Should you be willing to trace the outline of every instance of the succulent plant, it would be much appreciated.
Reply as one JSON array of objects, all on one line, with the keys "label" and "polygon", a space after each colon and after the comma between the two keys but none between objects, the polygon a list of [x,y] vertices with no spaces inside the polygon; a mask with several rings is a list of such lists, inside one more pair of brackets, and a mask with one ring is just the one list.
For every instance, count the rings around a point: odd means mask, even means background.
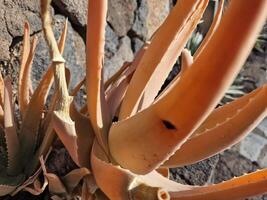
[{"label": "succulent plant", "polygon": [[[60,178],[47,172],[42,161],[45,178],[49,185],[49,189],[55,193],[54,199],[61,199],[69,190],[62,190],[63,181],[72,193],[84,176],[81,192],[82,199],[146,200],[167,199],[179,200],[222,199],[239,199],[266,192],[267,174],[266,169],[214,185],[200,186],[191,186],[179,184],[168,179],[168,168],[194,163],[220,152],[239,141],[246,135],[266,116],[267,98],[267,85],[262,87],[230,103],[215,109],[217,104],[233,81],[252,48],[259,32],[266,19],[267,0],[232,0],[222,18],[223,0],[222,0],[210,29],[193,57],[185,47],[202,16],[209,0],[179,0],[165,21],[152,37],[138,53],[132,62],[124,64],[120,70],[105,83],[103,77],[104,40],[107,9],[107,0],[88,1],[88,13],[86,54],[87,58],[86,77],[69,95],[66,78],[65,61],[54,37],[49,9],[51,0],[41,0],[41,13],[44,33],[50,50],[52,64],[49,69],[53,69],[56,88],[55,106],[49,117],[52,126],[68,151],[73,160],[81,168],[78,174],[73,172],[71,178]],[[182,55],[182,72],[158,95],[160,89],[177,58]],[[87,105],[79,110],[72,99],[84,84],[87,92]],[[27,145],[25,158],[33,154],[33,147]]]},{"label": "succulent plant", "polygon": [[[18,84],[18,112],[16,112],[14,103],[13,103],[11,78],[6,77],[4,80],[0,74],[0,119],[1,117],[0,131],[0,196],[8,194],[14,194],[23,189],[36,194],[42,192],[46,185],[41,186],[37,184],[38,180],[37,178],[41,171],[39,161],[39,157],[42,155],[46,157],[48,155],[50,147],[55,136],[52,126],[48,127],[51,120],[52,109],[46,111],[46,116],[44,117],[45,104],[49,92],[54,80],[52,67],[49,67],[36,89],[33,90],[30,77],[32,64],[37,43],[37,37],[33,38],[32,43],[30,40],[30,27],[27,21],[24,27],[24,34]],[[63,51],[65,40],[66,32],[63,31],[59,44],[61,51]]]}]

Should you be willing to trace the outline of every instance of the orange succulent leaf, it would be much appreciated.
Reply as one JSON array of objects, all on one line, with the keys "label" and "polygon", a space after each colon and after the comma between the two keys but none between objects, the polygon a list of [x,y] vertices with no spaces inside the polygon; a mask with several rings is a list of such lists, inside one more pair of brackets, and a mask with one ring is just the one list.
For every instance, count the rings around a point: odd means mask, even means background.
[{"label": "orange succulent leaf", "polygon": [[173,167],[187,165],[203,160],[216,154],[237,143],[253,130],[262,119],[266,116],[267,102],[267,84],[252,93],[230,103],[215,110],[192,136],[181,147],[171,158],[162,165],[168,167]]},{"label": "orange succulent leaf", "polygon": [[[119,166],[113,165],[109,163],[107,158],[100,146],[95,142],[93,146],[91,157],[92,168],[96,181],[98,185],[105,194],[111,199],[121,200],[128,199],[151,199],[166,200],[170,198],[169,192],[178,191],[187,191],[196,187],[194,186],[188,186],[177,183],[166,178],[159,173],[155,171],[149,173],[145,175],[138,175],[133,173],[126,169],[124,169]],[[105,174],[109,174],[109,176],[105,176]]]},{"label": "orange succulent leaf", "polygon": [[[148,107],[154,100],[177,59],[186,44],[186,43],[202,16],[208,3],[208,0],[182,0],[178,2],[162,25],[152,38],[151,43],[143,56],[131,81],[121,108],[120,115],[120,120],[124,119],[136,113],[140,102],[142,108]],[[141,102],[142,95],[143,97]]]},{"label": "orange succulent leaf", "polygon": [[171,91],[174,86],[177,85],[180,79],[185,73],[193,63],[193,57],[188,49],[184,49],[181,54],[181,71],[179,73],[167,86],[159,95],[156,99],[155,102],[156,102]]},{"label": "orange succulent leaf", "polygon": [[193,189],[189,189],[188,191],[176,192],[170,193],[171,199],[174,200],[205,200],[210,199],[223,200],[228,199],[235,200],[244,199],[247,197],[254,196],[262,194],[266,192],[266,188],[267,180],[266,178],[267,174],[267,170],[265,169],[259,171],[229,180],[218,184],[212,185],[207,186],[197,187]]},{"label": "orange succulent leaf", "polygon": [[88,1],[88,16],[87,31],[86,54],[86,76],[87,94],[89,98],[87,98],[87,102],[88,110],[90,117],[97,139],[102,147],[108,154],[107,139],[108,129],[111,123],[111,118],[108,109],[107,103],[105,99],[103,77],[102,71],[103,71],[104,48],[105,40],[104,38],[105,34],[105,30],[107,10],[107,0],[100,0],[96,1]]},{"label": "orange succulent leaf", "polygon": [[75,163],[79,165],[79,162],[77,152],[78,148],[77,143],[77,136],[74,122],[67,116],[63,113],[59,111],[54,111],[54,114],[52,118],[52,123],[55,130],[58,136],[68,151],[71,157]]},{"label": "orange succulent leaf", "polygon": [[6,78],[4,82],[4,132],[7,151],[7,172],[11,175],[15,175],[21,171],[21,166],[19,163],[20,144],[18,136],[16,130],[16,124],[14,120],[14,107],[12,99],[12,85],[11,80],[10,78]]},{"label": "orange succulent leaf", "polygon": [[[179,84],[175,85],[169,93],[152,106],[132,117],[114,124],[111,128],[109,136],[109,144],[111,153],[113,157],[121,166],[130,170],[138,174],[145,174],[152,171],[157,168],[180,148],[182,145],[210,114],[234,79],[247,57],[260,30],[266,19],[267,1],[263,0],[249,1],[251,0],[238,0],[232,1],[221,22],[217,30],[203,52],[198,57],[180,80]],[[240,15],[244,16],[241,19]]]},{"label": "orange succulent leaf", "polygon": [[[32,63],[33,61],[35,51],[37,44],[37,37],[35,36],[32,41],[26,62],[22,61],[22,64],[24,65],[21,65],[19,78],[19,105],[22,117],[24,117],[26,110],[30,100],[30,96],[32,91],[31,74]],[[25,31],[25,39],[31,40],[29,39],[27,35],[28,34],[26,30]],[[24,49],[23,52],[25,51]],[[23,57],[22,60],[24,59]]]},{"label": "orange succulent leaf", "polygon": [[200,54],[205,48],[208,42],[209,42],[213,35],[216,31],[221,21],[222,16],[223,14],[224,4],[225,0],[221,0],[216,12],[216,13],[213,20],[208,32],[207,33],[205,37],[198,48],[194,55],[194,58],[197,58]]},{"label": "orange succulent leaf", "polygon": [[93,129],[89,118],[79,112],[75,106],[73,102],[70,107],[70,116],[75,123],[75,128],[77,136],[77,147],[78,147],[77,151],[79,163],[79,166],[84,167],[90,168],[90,162],[89,157],[92,147],[94,139],[95,138]]},{"label": "orange succulent leaf", "polygon": [[44,107],[47,97],[49,91],[52,85],[54,79],[53,74],[53,69],[54,68],[50,67],[45,74],[42,79],[36,90],[35,90],[29,103],[26,110],[25,115],[22,121],[21,130],[19,137],[19,138],[21,142],[21,152],[24,156],[22,161],[24,164],[32,157],[37,144],[37,140],[38,138],[37,136],[40,123],[42,119],[42,116]]}]

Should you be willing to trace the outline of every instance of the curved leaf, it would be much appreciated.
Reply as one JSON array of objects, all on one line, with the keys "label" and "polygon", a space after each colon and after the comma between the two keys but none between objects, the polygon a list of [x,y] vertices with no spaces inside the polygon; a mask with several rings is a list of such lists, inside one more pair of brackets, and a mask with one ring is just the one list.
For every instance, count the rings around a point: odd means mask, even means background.
[{"label": "curved leaf", "polygon": [[267,86],[258,89],[252,93],[230,103],[215,110],[200,127],[191,138],[185,142],[182,146],[169,160],[164,163],[164,166],[170,167],[188,165],[202,160],[212,156],[239,142],[242,139],[255,128],[260,121],[266,116],[267,102]]},{"label": "curved leaf", "polygon": [[154,100],[181,52],[190,36],[203,14],[208,3],[206,0],[179,0],[165,21],[152,38],[147,50],[142,58],[140,63],[132,79],[122,104],[120,115],[120,120],[124,119],[136,113],[142,96],[143,96],[141,108],[147,108]]},{"label": "curved leaf", "polygon": [[[109,136],[109,141],[110,151],[113,157],[121,166],[139,174],[145,174],[156,169],[166,160],[178,150],[181,146],[202,123],[212,111],[220,100],[227,89],[230,85],[245,61],[261,28],[265,21],[266,17],[267,1],[261,0],[252,1],[248,0],[234,0],[230,5],[217,31],[199,57],[194,62],[188,71],[181,78],[178,84],[165,96],[149,108],[139,113],[132,117],[114,124],[111,128]],[[240,19],[241,12],[248,13]]]},{"label": "curved leaf", "polygon": [[104,47],[105,39],[104,41],[106,20],[107,8],[107,0],[101,0],[97,1],[88,1],[88,18],[87,25],[86,58],[86,75],[87,95],[91,98],[87,98],[87,102],[88,110],[93,127],[95,131],[96,137],[100,144],[108,155],[108,150],[107,137],[108,129],[111,123],[111,119],[109,115],[108,108],[105,98],[104,89],[103,77],[102,70],[103,72]]},{"label": "curved leaf", "polygon": [[19,163],[20,144],[19,139],[17,133],[16,124],[14,120],[14,106],[12,100],[12,90],[11,79],[7,78],[5,79],[4,100],[4,120],[5,138],[7,154],[8,163],[7,164],[7,173],[11,175],[17,175],[17,173],[19,173],[22,168],[22,167]]}]

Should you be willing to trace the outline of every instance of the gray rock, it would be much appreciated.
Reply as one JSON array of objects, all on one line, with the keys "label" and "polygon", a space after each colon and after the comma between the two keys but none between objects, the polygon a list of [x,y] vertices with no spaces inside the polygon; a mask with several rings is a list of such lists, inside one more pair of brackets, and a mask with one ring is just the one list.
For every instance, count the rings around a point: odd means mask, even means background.
[{"label": "gray rock", "polygon": [[119,44],[119,39],[118,37],[110,26],[110,25],[107,24],[106,28],[105,41],[105,55],[107,59],[108,59],[112,58],[117,51]]},{"label": "gray rock", "polygon": [[69,17],[69,20],[76,25],[83,27],[85,27],[87,23],[87,0],[53,0],[53,3],[54,5],[60,12]]},{"label": "gray rock", "polygon": [[253,161],[257,162],[260,156],[261,152],[263,148],[263,147],[267,145],[267,139],[259,135],[251,133],[245,139],[240,142],[240,150],[239,150],[241,155],[242,155],[248,159],[252,161]]},{"label": "gray rock", "polygon": [[5,17],[8,31],[12,37],[18,37],[23,35],[23,29],[24,23],[26,20],[30,23],[31,27],[31,33],[34,33],[40,31],[42,27],[39,12],[39,1],[25,0],[15,0],[9,1],[11,0],[6,0],[4,1],[5,9]]},{"label": "gray rock", "polygon": [[133,53],[131,49],[131,41],[129,37],[125,36],[119,40],[119,46],[117,51],[114,55],[114,56],[110,58],[106,57],[105,59],[104,68],[104,79],[106,80],[111,76],[122,66],[125,61],[132,61],[133,57]]},{"label": "gray rock", "polygon": [[41,30],[41,21],[39,17],[39,1],[36,2],[31,0],[0,0],[0,44],[1,42],[0,51],[0,61],[6,61],[11,59],[10,54],[10,48],[14,38],[22,37],[23,33],[24,22],[27,20],[31,25],[31,33],[37,32]]},{"label": "gray rock", "polygon": [[171,169],[171,178],[176,181],[179,182],[190,185],[203,185],[209,182],[212,175],[213,175],[213,171],[218,161],[219,156],[215,156],[200,162],[193,165],[187,166],[180,168]]},{"label": "gray rock", "polygon": [[[228,180],[232,179],[232,178],[241,176],[245,174],[246,173],[250,173],[255,171],[260,167],[254,162],[252,162],[239,154],[239,153],[233,150],[228,150],[221,154],[218,162],[213,174],[212,181],[214,183],[219,183]],[[248,198],[245,200],[265,200],[267,199],[267,195],[260,195],[260,196]]]},{"label": "gray rock", "polygon": [[147,37],[148,31],[147,24],[148,8],[148,4],[147,0],[143,0],[139,2],[138,8],[135,13],[135,18],[133,26],[130,32],[131,35],[136,37],[136,36],[144,40],[148,39]]},{"label": "gray rock", "polygon": [[256,163],[254,163],[242,156],[237,152],[232,150],[228,150],[226,151],[220,155],[220,158],[215,169],[214,174],[211,180],[215,183],[220,183],[220,182],[232,179],[234,177],[238,177],[246,173],[248,173],[256,171],[259,167]]},{"label": "gray rock", "polygon": [[160,0],[162,1],[154,0],[147,0],[148,4],[148,13],[146,25],[147,25],[148,33],[148,37],[149,39],[152,35],[158,28],[161,25],[168,15],[170,11],[170,4],[169,0]]},{"label": "gray rock", "polygon": [[[67,67],[71,70],[71,79],[70,88],[74,87],[85,75],[85,45],[82,39],[77,32],[74,31],[70,23],[68,25],[68,30],[65,48],[63,56],[65,58]],[[34,57],[32,76],[34,87],[50,63],[48,48],[42,33],[37,34],[39,38],[39,42],[37,46],[35,58]],[[62,15],[56,15],[54,19],[54,31],[56,38],[59,38],[65,19]]]},{"label": "gray rock", "polygon": [[144,43],[144,41],[143,41],[137,37],[133,37],[135,38],[132,38],[132,49],[134,53],[137,53],[143,45]]},{"label": "gray rock", "polygon": [[109,1],[108,2],[108,21],[111,25],[118,36],[123,36],[127,34],[127,33],[131,28],[134,22],[134,15],[137,5],[136,0],[111,0]]}]

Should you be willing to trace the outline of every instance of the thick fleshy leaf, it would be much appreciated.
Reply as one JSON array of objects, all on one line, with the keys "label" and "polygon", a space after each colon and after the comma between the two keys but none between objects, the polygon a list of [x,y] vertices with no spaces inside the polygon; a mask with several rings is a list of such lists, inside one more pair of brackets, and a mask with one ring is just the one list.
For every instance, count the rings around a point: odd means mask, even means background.
[{"label": "thick fleshy leaf", "polygon": [[46,188],[48,184],[48,182],[46,178],[42,184],[37,178],[32,184],[24,188],[23,190],[28,192],[36,196],[42,194]]},{"label": "thick fleshy leaf", "polygon": [[[97,143],[94,144],[91,157],[92,167],[95,178],[98,185],[105,194],[111,199],[121,200],[132,199],[144,199],[148,200],[151,199],[167,200],[169,196],[167,192],[161,188],[163,185],[167,187],[173,187],[174,185],[182,188],[187,186],[180,185],[166,179],[160,175],[156,173],[151,174],[146,177],[136,175],[127,170],[111,164],[108,161],[103,151]],[[152,181],[151,177],[155,177],[156,178]],[[109,176],[105,176],[105,174],[109,174]]]},{"label": "thick fleshy leaf", "polygon": [[169,179],[170,174],[169,169],[170,168],[160,167],[162,168],[158,168],[156,171],[163,176]]},{"label": "thick fleshy leaf", "polygon": [[[154,100],[172,68],[178,57],[186,44],[186,43],[202,16],[208,3],[208,0],[179,0],[163,24],[151,39],[151,43],[141,60],[141,61],[132,79],[121,107],[120,120],[124,119],[135,114],[141,101],[141,108],[147,108]],[[142,101],[141,100],[142,95],[143,96]]]},{"label": "thick fleshy leaf", "polygon": [[190,189],[187,191],[174,192],[170,194],[172,200],[208,200],[210,199],[223,200],[227,199],[236,200],[244,199],[248,197],[262,194],[266,192],[267,176],[267,170],[266,169],[249,174],[227,181],[218,184]]},{"label": "thick fleshy leaf", "polygon": [[72,193],[76,187],[77,187],[84,177],[90,175],[90,171],[86,168],[78,168],[80,169],[75,169],[70,172],[62,178],[62,181],[66,187],[69,193]]},{"label": "thick fleshy leaf", "polygon": [[[30,26],[28,22],[26,21],[24,25],[24,29],[23,42],[21,56],[20,65],[19,82],[19,87],[18,91],[19,99],[19,106],[20,110],[26,109],[24,103],[23,101],[22,103],[23,98],[22,94],[20,90],[21,90],[21,84],[23,79],[24,73],[27,63],[27,62],[29,55],[31,46],[30,41]],[[29,92],[31,91],[26,91]]]},{"label": "thick fleshy leaf", "polygon": [[25,116],[22,122],[20,135],[19,136],[21,143],[21,149],[20,151],[23,156],[22,163],[27,164],[31,159],[36,148],[38,136],[39,126],[42,119],[43,110],[49,90],[50,89],[54,79],[53,78],[53,69],[51,66],[47,71],[45,75],[43,77],[37,88],[34,92],[30,102],[28,105],[25,115]]},{"label": "thick fleshy leaf", "polygon": [[78,150],[77,141],[77,136],[74,122],[70,119],[69,115],[68,117],[65,113],[59,111],[55,111],[53,116],[52,119],[52,123],[55,130],[58,136],[68,151],[71,157],[76,164],[79,165],[78,154],[77,155]]},{"label": "thick fleshy leaf", "polygon": [[0,125],[3,126],[4,126],[4,109],[3,111],[4,103],[4,81],[2,77],[2,75],[0,72]]},{"label": "thick fleshy leaf", "polygon": [[[22,62],[20,70],[20,73],[19,78],[20,76],[19,83],[19,105],[22,117],[24,117],[26,110],[30,100],[30,91],[32,91],[31,74],[32,63],[33,61],[34,56],[37,43],[37,37],[35,36],[32,41],[26,62],[24,65],[24,58],[22,58]],[[27,32],[27,30],[25,34],[26,34],[25,38],[27,38]],[[26,41],[25,41],[26,43],[28,42]]]},{"label": "thick fleshy leaf", "polygon": [[112,118],[114,117],[118,109],[119,108],[124,97],[130,81],[132,77],[132,74],[127,75],[129,76],[124,76],[122,77],[116,82],[112,85],[112,88],[111,88],[107,91],[106,96],[107,102],[110,110],[110,114]]},{"label": "thick fleshy leaf", "polygon": [[4,82],[1,72],[0,75],[0,105],[3,111],[4,101]]},{"label": "thick fleshy leaf", "polygon": [[75,128],[77,136],[77,148],[78,146],[77,153],[79,164],[79,166],[84,167],[90,168],[90,163],[89,158],[88,160],[91,151],[94,139],[95,138],[92,126],[90,120],[85,116],[78,111],[75,106],[72,102],[70,109],[70,115],[72,119],[75,123]]},{"label": "thick fleshy leaf", "polygon": [[156,99],[155,102],[156,102],[171,91],[174,86],[177,85],[180,79],[193,63],[193,57],[188,49],[184,49],[181,54],[181,71],[179,73],[168,85],[159,95]]},{"label": "thick fleshy leaf", "polygon": [[25,176],[21,174],[20,175],[12,176],[8,175],[3,172],[1,172],[0,181],[0,197],[8,194],[12,194],[13,191],[25,180]]},{"label": "thick fleshy leaf", "polygon": [[65,61],[60,52],[55,38],[53,33],[52,26],[52,21],[51,16],[49,10],[50,5],[52,0],[40,0],[41,16],[44,34],[48,45],[49,46],[50,54],[52,61],[55,62],[64,63]]},{"label": "thick fleshy leaf", "polygon": [[132,63],[126,62],[125,62],[121,68],[112,76],[105,82],[104,87],[106,91],[107,89],[107,88],[119,79],[123,73],[127,69],[131,66]]},{"label": "thick fleshy leaf", "polygon": [[205,48],[207,44],[210,40],[217,29],[220,23],[222,17],[224,6],[224,0],[220,0],[220,3],[218,7],[215,15],[210,28],[206,35],[204,39],[201,43],[194,55],[194,58],[197,58],[200,54]]},{"label": "thick fleshy leaf", "polygon": [[[266,18],[267,1],[263,0],[250,1],[250,0],[236,0],[231,2],[230,6],[226,12],[220,25],[205,49],[194,62],[190,68],[181,78],[178,84],[165,96],[149,108],[128,119],[118,122],[112,126],[109,136],[109,144],[111,153],[113,157],[121,166],[139,174],[145,174],[157,168],[179,149],[182,145],[210,114],[234,79],[248,55]],[[243,17],[240,18],[241,13],[247,13]]]},{"label": "thick fleshy leaf", "polygon": [[7,78],[5,79],[4,98],[4,123],[5,139],[7,151],[7,157],[8,161],[7,166],[7,170],[8,174],[13,175],[17,175],[17,174],[22,168],[22,167],[19,163],[20,144],[19,139],[17,133],[16,124],[14,120],[14,107],[12,99],[12,90],[11,79]]},{"label": "thick fleshy leaf", "polygon": [[49,192],[52,194],[56,194],[65,195],[63,196],[67,195],[67,190],[63,183],[62,182],[59,177],[54,174],[50,173],[47,172],[44,161],[41,156],[40,160],[41,164],[41,166],[43,171],[44,177],[45,178],[47,179],[48,183]]},{"label": "thick fleshy leaf", "polygon": [[13,192],[16,188],[16,186],[2,185],[0,183],[0,196],[4,196],[9,194]]},{"label": "thick fleshy leaf", "polygon": [[93,127],[95,131],[96,137],[100,144],[107,154],[108,153],[107,138],[108,129],[111,123],[111,117],[109,116],[108,107],[105,99],[103,77],[103,61],[104,57],[105,31],[106,20],[107,10],[107,0],[100,0],[98,1],[88,1],[88,12],[87,31],[86,54],[86,76],[87,94],[89,98],[87,98],[87,102],[88,110]]},{"label": "thick fleshy leaf", "polygon": [[164,166],[173,167],[187,165],[203,160],[216,154],[235,144],[245,137],[250,131],[254,129],[259,122],[266,116],[267,102],[267,85],[258,89],[252,93],[230,103],[215,110],[206,120],[194,134],[191,138],[185,142],[182,146],[169,160],[164,163]]}]

